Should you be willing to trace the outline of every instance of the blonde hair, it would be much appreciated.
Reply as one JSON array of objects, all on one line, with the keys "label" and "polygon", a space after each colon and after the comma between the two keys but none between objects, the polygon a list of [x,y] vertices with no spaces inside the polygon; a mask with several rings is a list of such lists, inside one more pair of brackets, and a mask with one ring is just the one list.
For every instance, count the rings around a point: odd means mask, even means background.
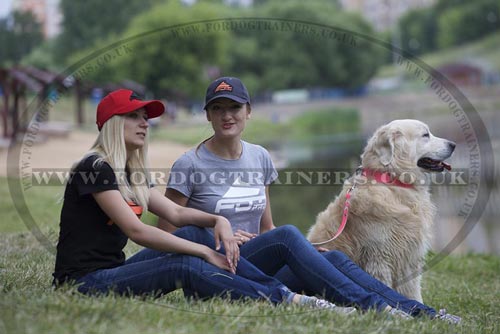
[{"label": "blonde hair", "polygon": [[[131,201],[143,207],[146,212],[149,199],[150,178],[148,173],[147,154],[147,139],[142,149],[135,150],[127,156],[127,152],[124,137],[124,116],[115,115],[105,122],[96,140],[91,148],[84,156],[97,155],[100,157],[94,162],[94,167],[104,162],[108,163],[114,170],[120,193],[126,201]],[[130,172],[130,183],[125,175]],[[133,176],[140,176],[139,178]]]}]

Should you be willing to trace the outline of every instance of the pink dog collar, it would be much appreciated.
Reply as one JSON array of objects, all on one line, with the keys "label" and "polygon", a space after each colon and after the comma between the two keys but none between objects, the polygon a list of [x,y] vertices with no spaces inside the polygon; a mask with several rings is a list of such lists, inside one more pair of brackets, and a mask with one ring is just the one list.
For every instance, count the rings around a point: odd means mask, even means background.
[{"label": "pink dog collar", "polygon": [[382,183],[390,185],[392,185],[405,188],[412,188],[415,187],[411,184],[406,183],[402,182],[398,179],[393,179],[391,175],[387,172],[373,171],[375,170],[367,169],[363,169],[362,171],[362,175],[366,177],[372,178],[378,183]]}]

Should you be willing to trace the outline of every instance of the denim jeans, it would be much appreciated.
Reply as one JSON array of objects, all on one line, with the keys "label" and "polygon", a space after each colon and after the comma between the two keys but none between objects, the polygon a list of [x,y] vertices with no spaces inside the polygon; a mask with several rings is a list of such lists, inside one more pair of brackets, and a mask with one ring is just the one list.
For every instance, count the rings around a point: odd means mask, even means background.
[{"label": "denim jeans", "polygon": [[380,309],[388,305],[402,310],[414,316],[426,314],[433,317],[436,313],[434,309],[417,301],[409,299],[393,290],[364,271],[343,253],[339,251],[332,251],[325,253],[320,253],[310,244],[296,227],[289,225],[285,225],[264,233],[242,245],[240,249],[241,255],[267,274],[275,277],[282,282],[293,291],[298,292],[304,291],[308,294],[323,294],[328,299],[334,302],[350,305],[354,304],[363,309],[375,308]]},{"label": "denim jeans", "polygon": [[[121,294],[167,293],[180,288],[189,291],[189,295],[205,298],[228,295],[232,300],[247,297],[266,300],[276,304],[286,301],[293,293],[278,280],[264,274],[245,259],[241,259],[238,265],[238,270],[236,275],[221,269],[197,257],[187,255],[161,252],[145,248],[126,260],[123,265],[109,269],[101,269],[88,274],[77,280],[79,284],[78,291],[85,293],[106,293],[111,290]],[[203,236],[204,240],[213,239],[212,235],[204,229],[192,228],[199,237]]]},{"label": "denim jeans", "polygon": [[[300,293],[304,291],[308,294],[322,295],[330,301],[347,305],[356,305],[364,310],[374,308],[380,311],[389,305],[402,310],[414,316],[424,315],[435,316],[436,310],[417,301],[409,299],[390,288],[364,271],[343,253],[338,251],[332,251],[325,253],[320,253],[309,243],[295,226],[285,225],[262,234],[240,246],[241,256],[252,263],[266,274],[275,277],[293,291]],[[174,233],[179,237],[203,244],[213,248],[215,244],[212,234],[208,235],[201,228],[181,228]],[[242,275],[246,269],[238,265],[237,274]]]}]

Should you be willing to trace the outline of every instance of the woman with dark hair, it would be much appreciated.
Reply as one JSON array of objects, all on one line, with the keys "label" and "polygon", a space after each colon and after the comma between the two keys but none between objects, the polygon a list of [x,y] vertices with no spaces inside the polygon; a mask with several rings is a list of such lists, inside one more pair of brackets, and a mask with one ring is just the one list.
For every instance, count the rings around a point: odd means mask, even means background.
[{"label": "woman with dark hair", "polygon": [[[454,323],[460,322],[460,318],[435,309],[399,294],[362,270],[343,253],[336,251],[320,253],[309,243],[295,226],[286,225],[275,228],[272,218],[268,186],[278,177],[268,152],[263,147],[246,142],[241,139],[246,123],[251,117],[250,97],[246,88],[239,79],[232,77],[222,77],[212,82],[207,88],[204,109],[214,131],[212,136],[182,156],[174,163],[165,196],[180,205],[198,209],[206,212],[225,216],[232,224],[233,232],[239,243],[241,256],[269,275],[274,276],[294,291],[323,296],[331,302],[358,307],[363,310],[373,309],[405,317],[424,315]],[[211,238],[184,231],[174,231],[178,236],[209,245],[213,242]],[[168,231],[175,230],[167,220],[160,219],[158,227]]]}]

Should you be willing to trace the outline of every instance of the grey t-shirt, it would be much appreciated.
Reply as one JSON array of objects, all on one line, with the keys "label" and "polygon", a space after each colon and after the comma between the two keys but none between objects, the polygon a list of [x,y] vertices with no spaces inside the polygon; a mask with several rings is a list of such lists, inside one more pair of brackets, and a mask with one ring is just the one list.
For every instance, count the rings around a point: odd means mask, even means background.
[{"label": "grey t-shirt", "polygon": [[198,149],[194,148],[181,156],[174,164],[171,171],[167,187],[178,191],[190,199],[186,206],[226,217],[231,223],[234,232],[239,229],[253,233],[259,233],[260,227],[260,221],[266,205],[265,187],[270,184],[277,178],[278,174],[266,149],[260,146],[241,141],[242,145],[242,153],[239,159],[233,160],[227,160],[219,157],[208,150],[203,143]]}]

